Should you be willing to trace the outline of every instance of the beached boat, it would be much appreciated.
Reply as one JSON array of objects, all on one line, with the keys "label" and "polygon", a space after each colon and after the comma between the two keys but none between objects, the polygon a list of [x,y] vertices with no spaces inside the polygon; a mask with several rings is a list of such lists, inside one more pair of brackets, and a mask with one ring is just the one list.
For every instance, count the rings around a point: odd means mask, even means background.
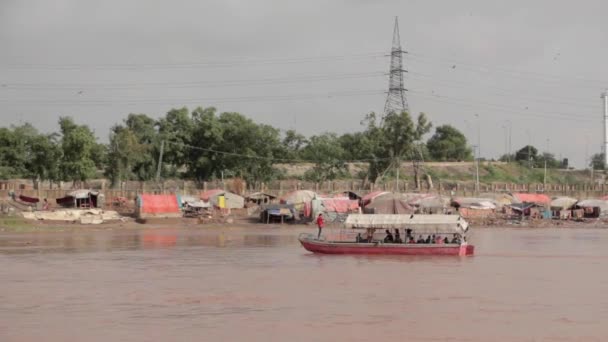
[{"label": "beached boat", "polygon": [[[299,236],[299,241],[305,249],[313,253],[330,254],[355,254],[378,255],[456,255],[465,256],[474,254],[474,246],[467,243],[466,234],[469,228],[468,222],[458,215],[377,215],[351,214],[345,221],[345,228],[365,231],[368,238],[364,242],[335,240],[326,240],[323,236],[319,239],[313,234],[304,233]],[[382,239],[375,238],[373,233],[377,230],[387,230],[392,231],[396,229],[404,230],[404,236],[408,236],[432,235],[443,237],[456,237],[459,242],[451,243],[387,243]]]}]

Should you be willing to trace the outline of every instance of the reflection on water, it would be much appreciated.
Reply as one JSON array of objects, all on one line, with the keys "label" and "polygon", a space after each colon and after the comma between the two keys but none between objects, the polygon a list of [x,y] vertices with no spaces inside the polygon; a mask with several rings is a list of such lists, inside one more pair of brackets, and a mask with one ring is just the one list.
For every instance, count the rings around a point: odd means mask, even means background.
[{"label": "reflection on water", "polygon": [[604,323],[608,316],[608,298],[604,295],[608,284],[608,231],[576,229],[509,229],[477,230],[472,238],[477,255],[472,257],[348,256],[309,254],[298,245],[297,236],[301,232],[315,229],[226,228],[203,230],[161,229],[40,234],[5,234],[0,236],[1,291],[0,296],[0,341],[151,341],[155,340],[268,341],[470,340],[477,341],[550,340],[605,340],[608,336]]}]

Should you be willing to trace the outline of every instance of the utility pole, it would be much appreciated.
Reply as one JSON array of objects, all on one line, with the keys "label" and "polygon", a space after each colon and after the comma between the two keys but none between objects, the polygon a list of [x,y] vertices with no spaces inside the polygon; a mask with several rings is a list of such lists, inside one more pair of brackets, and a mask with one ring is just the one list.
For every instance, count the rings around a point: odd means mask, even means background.
[{"label": "utility pole", "polygon": [[543,191],[546,191],[546,186],[547,168],[547,158],[549,151],[549,138],[546,139],[547,144],[546,153],[544,157],[544,170],[543,187]]},{"label": "utility pole", "polygon": [[601,95],[601,96],[604,100],[604,117],[603,115],[604,121],[604,168],[606,171],[606,165],[608,165],[608,90]]},{"label": "utility pole", "polygon": [[[478,193],[479,193],[480,188],[479,181],[479,158],[475,158],[476,177],[475,188],[475,192]],[[477,145],[473,145],[474,155],[475,156],[477,156],[478,152]]]},{"label": "utility pole", "polygon": [[527,135],[528,137],[527,152],[528,158],[528,162],[529,168],[532,168],[532,164],[531,149],[531,141],[530,134],[529,130],[526,130]]},{"label": "utility pole", "polygon": [[479,114],[475,114],[475,116],[477,119],[477,125],[478,123],[477,132],[477,137],[478,151],[478,155],[480,159],[481,157],[481,148],[480,131],[480,119]]},{"label": "utility pole", "polygon": [[160,181],[162,164],[162,160],[164,151],[164,140],[162,140],[161,143],[159,158],[157,167],[156,180],[158,182]]},{"label": "utility pole", "polygon": [[408,104],[406,100],[405,93],[408,90],[404,88],[403,72],[408,72],[403,69],[403,65],[402,61],[404,52],[401,48],[398,21],[398,17],[395,17],[392,45],[390,57],[391,57],[389,75],[389,87],[385,104],[384,113],[385,116],[390,113],[397,113],[399,114],[404,111],[409,112]]}]

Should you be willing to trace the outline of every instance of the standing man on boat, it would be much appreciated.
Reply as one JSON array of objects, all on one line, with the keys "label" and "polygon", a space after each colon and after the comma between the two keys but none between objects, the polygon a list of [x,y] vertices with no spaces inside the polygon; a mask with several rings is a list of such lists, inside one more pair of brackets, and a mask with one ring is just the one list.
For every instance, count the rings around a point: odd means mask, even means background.
[{"label": "standing man on boat", "polygon": [[322,214],[323,213],[320,213],[317,218],[316,222],[318,227],[318,239],[320,239],[321,233],[324,226],[324,220]]}]

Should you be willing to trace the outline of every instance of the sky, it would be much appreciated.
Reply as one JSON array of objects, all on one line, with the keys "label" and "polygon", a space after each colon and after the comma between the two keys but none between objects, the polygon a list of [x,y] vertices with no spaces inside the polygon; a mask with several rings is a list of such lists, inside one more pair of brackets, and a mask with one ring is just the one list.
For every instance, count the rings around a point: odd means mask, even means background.
[{"label": "sky", "polygon": [[107,142],[110,127],[122,121],[130,113],[145,113],[158,119],[173,107],[216,107],[220,112],[237,111],[256,121],[310,135],[326,132],[344,133],[362,130],[361,121],[367,112],[383,112],[388,84],[389,57],[394,21],[398,16],[404,58],[406,97],[413,115],[424,111],[435,126],[449,123],[462,131],[485,159],[497,158],[508,150],[514,152],[528,143],[568,160],[575,167],[584,167],[592,154],[601,151],[603,140],[603,103],[600,95],[608,85],[608,35],[608,2],[585,0],[567,3],[544,0],[487,1],[319,0],[298,1],[278,0],[169,1],[87,0],[0,0],[0,125],[7,126],[29,122],[44,132],[58,131],[57,118],[69,115],[93,128],[100,141]]}]

